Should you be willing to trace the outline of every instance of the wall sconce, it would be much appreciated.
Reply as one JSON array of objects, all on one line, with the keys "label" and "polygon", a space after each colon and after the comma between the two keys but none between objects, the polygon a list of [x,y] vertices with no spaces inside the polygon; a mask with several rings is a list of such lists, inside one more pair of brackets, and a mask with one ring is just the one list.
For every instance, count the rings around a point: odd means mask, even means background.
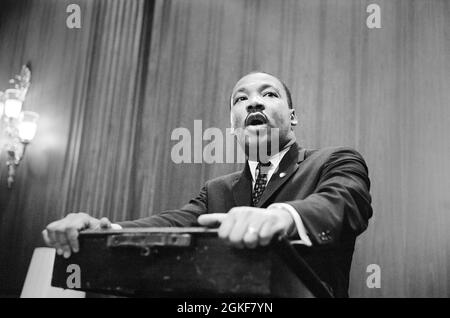
[{"label": "wall sconce", "polygon": [[5,146],[8,157],[6,164],[8,168],[8,178],[7,180],[8,188],[11,188],[14,182],[15,173],[18,166],[25,154],[26,148],[35,136],[37,129],[37,124],[39,117],[37,113],[29,111],[22,111],[22,107],[25,100],[25,97],[30,84],[31,76],[30,65],[23,65],[20,75],[16,75],[15,78],[10,80],[10,83],[14,85],[14,88],[7,89],[4,93],[0,92],[0,112],[1,122],[3,126],[3,132],[7,139],[6,146]]}]

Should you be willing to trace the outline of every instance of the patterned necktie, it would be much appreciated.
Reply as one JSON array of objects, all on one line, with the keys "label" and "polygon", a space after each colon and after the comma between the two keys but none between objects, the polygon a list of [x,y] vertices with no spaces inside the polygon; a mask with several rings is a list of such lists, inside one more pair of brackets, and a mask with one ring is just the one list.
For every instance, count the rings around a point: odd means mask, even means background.
[{"label": "patterned necktie", "polygon": [[257,175],[257,177],[252,195],[252,201],[253,207],[257,205],[265,189],[267,181],[267,176],[269,168],[271,165],[270,161],[267,163],[258,163],[258,164],[255,171],[255,175]]}]

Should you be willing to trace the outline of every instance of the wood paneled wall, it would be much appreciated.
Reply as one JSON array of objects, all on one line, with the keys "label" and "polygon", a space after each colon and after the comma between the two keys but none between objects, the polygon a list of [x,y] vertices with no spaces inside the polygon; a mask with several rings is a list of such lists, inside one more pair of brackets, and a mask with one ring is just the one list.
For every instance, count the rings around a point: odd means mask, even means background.
[{"label": "wood paneled wall", "polygon": [[[203,129],[210,127],[226,128],[229,124],[228,96],[235,81],[249,70],[261,69],[280,76],[292,90],[294,103],[300,122],[296,132],[301,145],[313,148],[334,145],[349,145],[359,150],[367,160],[372,182],[374,216],[367,231],[359,239],[353,262],[350,292],[353,297],[448,297],[450,290],[450,234],[450,171],[446,166],[450,153],[447,136],[450,132],[450,2],[443,0],[321,0],[215,0],[158,0],[154,3],[147,1],[70,1],[82,5],[84,25],[79,31],[64,28],[67,1],[2,1],[0,15],[0,82],[5,83],[29,59],[33,65],[33,80],[26,106],[41,113],[42,119],[36,139],[19,170],[17,182],[12,191],[7,191],[3,168],[0,189],[0,290],[20,290],[33,247],[41,245],[40,232],[45,224],[71,211],[84,210],[116,220],[135,218],[179,206],[189,199],[207,179],[235,170],[236,166],[228,164],[174,164],[170,157],[172,130],[178,126],[193,130],[194,119],[202,119]],[[382,29],[366,28],[366,6],[375,2],[381,7]],[[368,264],[378,264],[381,268],[381,289],[369,289],[366,285]]]}]

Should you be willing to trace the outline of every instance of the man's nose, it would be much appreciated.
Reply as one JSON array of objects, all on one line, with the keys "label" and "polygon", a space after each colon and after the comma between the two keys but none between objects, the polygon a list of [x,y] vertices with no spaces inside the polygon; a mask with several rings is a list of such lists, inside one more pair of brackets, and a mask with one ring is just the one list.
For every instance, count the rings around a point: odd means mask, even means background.
[{"label": "man's nose", "polygon": [[247,106],[247,110],[249,113],[254,112],[261,111],[265,109],[265,107],[261,100],[258,98],[253,98]]}]

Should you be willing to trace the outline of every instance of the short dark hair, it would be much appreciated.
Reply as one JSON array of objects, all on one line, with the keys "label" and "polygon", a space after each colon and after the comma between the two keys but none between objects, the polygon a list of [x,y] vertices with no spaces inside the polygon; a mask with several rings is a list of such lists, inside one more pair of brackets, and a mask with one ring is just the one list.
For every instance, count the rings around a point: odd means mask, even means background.
[{"label": "short dark hair", "polygon": [[[261,71],[252,71],[240,77],[241,78],[251,74],[261,73],[269,75],[279,80],[279,81],[282,85],[286,93],[287,100],[288,106],[291,109],[293,109],[292,99],[290,90],[284,82],[276,76],[267,72]],[[232,96],[230,96],[230,101],[232,106]]]}]

